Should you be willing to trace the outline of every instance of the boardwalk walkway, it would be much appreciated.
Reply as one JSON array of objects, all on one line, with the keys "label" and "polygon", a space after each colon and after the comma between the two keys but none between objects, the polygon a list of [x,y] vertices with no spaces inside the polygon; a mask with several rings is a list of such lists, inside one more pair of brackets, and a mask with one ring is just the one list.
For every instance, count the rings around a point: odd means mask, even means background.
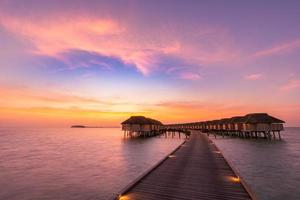
[{"label": "boardwalk walkway", "polygon": [[153,171],[145,177],[119,199],[126,200],[193,200],[224,199],[236,200],[251,199],[251,198],[232,170],[222,155],[218,151],[214,145],[210,143],[206,135],[199,133],[194,133],[187,142],[174,153],[171,157],[166,160]]}]

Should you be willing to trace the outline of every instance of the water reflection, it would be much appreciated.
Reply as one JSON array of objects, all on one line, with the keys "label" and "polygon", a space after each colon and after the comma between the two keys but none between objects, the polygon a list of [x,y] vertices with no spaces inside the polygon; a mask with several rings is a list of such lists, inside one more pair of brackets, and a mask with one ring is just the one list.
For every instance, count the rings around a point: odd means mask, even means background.
[{"label": "water reflection", "polygon": [[123,139],[123,133],[118,129],[24,129],[20,130],[12,129],[0,129],[0,136],[1,140],[0,151],[0,188],[0,199],[11,199],[9,200],[27,199],[106,199],[120,190],[132,180],[137,177],[147,169],[160,160],[168,153],[180,144],[182,140],[167,138],[127,139]]},{"label": "water reflection", "polygon": [[215,142],[222,152],[225,157],[232,163],[239,173],[257,195],[259,199],[263,200],[300,199],[300,189],[299,191],[300,177],[300,128],[287,128],[282,134],[283,140],[267,140],[263,139],[255,140],[232,138],[218,139],[211,138]]}]

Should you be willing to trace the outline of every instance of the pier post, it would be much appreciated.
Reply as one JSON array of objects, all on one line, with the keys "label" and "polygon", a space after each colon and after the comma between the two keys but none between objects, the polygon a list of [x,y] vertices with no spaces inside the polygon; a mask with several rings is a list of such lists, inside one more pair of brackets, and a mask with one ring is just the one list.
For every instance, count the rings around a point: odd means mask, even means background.
[{"label": "pier post", "polygon": [[279,132],[278,130],[278,134],[280,141],[281,139],[280,130]]},{"label": "pier post", "polygon": [[271,139],[271,132],[269,130],[267,133],[267,139]]}]

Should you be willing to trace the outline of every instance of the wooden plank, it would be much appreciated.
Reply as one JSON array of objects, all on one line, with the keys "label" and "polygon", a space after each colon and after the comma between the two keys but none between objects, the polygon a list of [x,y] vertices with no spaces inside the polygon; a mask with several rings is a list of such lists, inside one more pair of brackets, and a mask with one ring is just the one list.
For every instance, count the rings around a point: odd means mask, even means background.
[{"label": "wooden plank", "polygon": [[254,199],[245,188],[240,179],[235,173],[230,165],[225,159],[214,144],[210,141],[206,135],[201,133],[193,133],[188,141],[174,152],[168,159],[163,160],[162,164],[158,165],[153,170],[149,172],[135,184],[128,188],[122,194],[118,199],[125,200],[142,200],[162,199],[182,200],[217,199],[245,200]]}]

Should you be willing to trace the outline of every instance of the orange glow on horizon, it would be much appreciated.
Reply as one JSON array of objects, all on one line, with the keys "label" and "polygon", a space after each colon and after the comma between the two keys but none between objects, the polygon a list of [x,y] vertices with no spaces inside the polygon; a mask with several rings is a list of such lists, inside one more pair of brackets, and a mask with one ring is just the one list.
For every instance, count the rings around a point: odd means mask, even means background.
[{"label": "orange glow on horizon", "polygon": [[106,111],[84,108],[73,108],[65,107],[67,108],[51,107],[18,107],[8,106],[6,107],[0,107],[1,116],[0,117],[2,124],[15,125],[34,125],[38,124],[42,126],[69,126],[73,124],[79,124],[97,126],[101,125],[110,126],[120,126],[120,123],[132,115],[141,115],[157,119],[163,122],[164,124],[202,121],[219,118],[243,114],[246,112],[235,112],[233,113],[224,111],[223,113],[213,113],[208,111],[204,112],[198,111],[194,109],[186,109],[180,110],[176,108],[168,108],[167,111],[164,107],[149,111],[140,108],[141,112],[128,112]]}]

